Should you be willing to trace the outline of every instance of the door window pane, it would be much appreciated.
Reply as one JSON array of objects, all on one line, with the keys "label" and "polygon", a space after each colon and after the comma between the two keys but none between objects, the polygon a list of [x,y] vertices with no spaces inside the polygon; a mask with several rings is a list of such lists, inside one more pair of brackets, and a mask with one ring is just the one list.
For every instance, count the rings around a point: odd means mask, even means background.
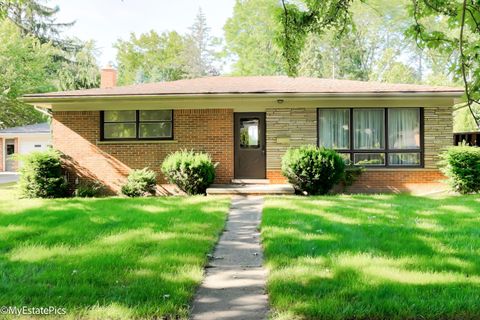
[{"label": "door window pane", "polygon": [[104,137],[107,139],[135,138],[136,136],[136,124],[134,123],[105,123],[104,126]]},{"label": "door window pane", "polygon": [[375,166],[381,166],[385,165],[385,154],[383,153],[358,153],[354,154],[354,165]]},{"label": "door window pane", "polygon": [[329,109],[319,109],[318,113],[319,129],[318,138],[319,136],[319,145],[327,148],[340,149],[349,149],[349,133],[350,111],[346,109],[333,110]]},{"label": "door window pane", "polygon": [[240,148],[256,148],[260,147],[259,140],[259,119],[240,119]]},{"label": "door window pane", "polygon": [[161,122],[157,123],[141,123],[139,132],[140,138],[164,138],[171,137],[172,126],[172,122]]},{"label": "door window pane", "polygon": [[418,108],[405,109],[389,109],[388,132],[389,130],[389,149],[420,149],[420,112]]},{"label": "door window pane", "polygon": [[127,111],[105,111],[104,114],[104,121],[107,122],[125,122],[136,121],[136,111],[134,110],[129,110]]},{"label": "door window pane", "polygon": [[420,165],[420,154],[418,153],[393,153],[389,154],[389,163],[390,165],[399,166],[403,166],[401,165],[408,166],[416,166]]},{"label": "door window pane", "polygon": [[170,110],[141,110],[140,113],[140,121],[171,121],[172,119],[172,111]]},{"label": "door window pane", "polygon": [[7,144],[6,147],[6,154],[7,156],[12,155],[15,153],[15,149],[14,144]]},{"label": "door window pane", "polygon": [[384,109],[355,109],[354,112],[353,126],[354,134],[354,148],[357,149],[370,150],[377,149],[384,149]]}]

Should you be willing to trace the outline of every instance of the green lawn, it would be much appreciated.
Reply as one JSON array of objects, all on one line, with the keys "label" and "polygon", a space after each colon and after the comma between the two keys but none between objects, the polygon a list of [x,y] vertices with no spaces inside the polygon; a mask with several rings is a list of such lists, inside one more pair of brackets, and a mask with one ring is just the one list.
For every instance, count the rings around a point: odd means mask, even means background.
[{"label": "green lawn", "polygon": [[297,197],[267,198],[262,223],[262,235],[268,267],[270,271],[268,286],[269,297],[274,319],[480,319],[480,196],[451,196],[440,198],[429,198],[404,195]]},{"label": "green lawn", "polygon": [[95,199],[17,200],[12,186],[0,186],[0,306],[20,306],[39,307],[54,306],[67,308],[67,319],[123,319],[140,318],[145,319],[186,318],[193,294],[202,279],[206,255],[213,247],[224,224],[230,202],[225,198],[179,197],[132,199],[113,198]]}]

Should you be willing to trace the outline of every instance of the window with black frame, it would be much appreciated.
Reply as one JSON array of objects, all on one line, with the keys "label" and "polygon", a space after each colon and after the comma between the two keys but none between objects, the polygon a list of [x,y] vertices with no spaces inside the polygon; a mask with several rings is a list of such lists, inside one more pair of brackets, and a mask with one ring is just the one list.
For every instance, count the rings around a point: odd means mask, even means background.
[{"label": "window with black frame", "polygon": [[420,167],[422,163],[422,130],[421,126],[422,108],[340,108],[338,109],[318,109],[318,145],[335,149],[354,164],[373,167]]},{"label": "window with black frame", "polygon": [[102,127],[102,140],[167,140],[173,138],[173,110],[123,110],[121,111],[103,111],[101,116],[102,120],[101,129]]}]

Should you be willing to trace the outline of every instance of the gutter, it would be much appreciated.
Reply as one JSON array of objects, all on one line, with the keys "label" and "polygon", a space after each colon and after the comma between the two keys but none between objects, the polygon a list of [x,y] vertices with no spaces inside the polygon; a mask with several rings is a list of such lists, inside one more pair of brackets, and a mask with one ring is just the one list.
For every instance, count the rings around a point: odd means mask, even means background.
[{"label": "gutter", "polygon": [[462,98],[464,91],[440,92],[431,91],[425,92],[404,91],[406,92],[369,92],[355,93],[351,92],[347,93],[220,93],[216,94],[212,93],[192,94],[122,94],[100,95],[26,95],[20,98],[21,101],[32,104],[37,103],[62,103],[99,100],[106,101],[129,100],[163,100],[176,99],[183,100],[206,99],[288,99],[296,99],[300,100],[309,99],[349,99],[388,98]]}]

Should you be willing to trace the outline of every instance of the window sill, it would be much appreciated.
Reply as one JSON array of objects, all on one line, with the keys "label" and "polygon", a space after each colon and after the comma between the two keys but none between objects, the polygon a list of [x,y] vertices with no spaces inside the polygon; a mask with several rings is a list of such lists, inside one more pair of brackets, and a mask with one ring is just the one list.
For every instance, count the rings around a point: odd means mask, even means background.
[{"label": "window sill", "polygon": [[103,145],[122,144],[122,145],[129,144],[173,144],[179,142],[176,140],[119,140],[117,141],[97,141],[96,144],[99,145]]}]

